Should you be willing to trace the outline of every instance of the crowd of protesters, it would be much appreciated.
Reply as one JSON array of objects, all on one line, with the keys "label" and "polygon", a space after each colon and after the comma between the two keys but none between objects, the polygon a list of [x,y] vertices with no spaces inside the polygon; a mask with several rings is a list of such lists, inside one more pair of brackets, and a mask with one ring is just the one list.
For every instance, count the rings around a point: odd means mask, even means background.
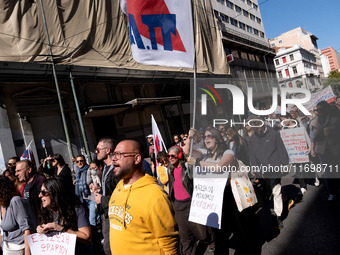
[{"label": "crowd of protesters", "polygon": [[[223,191],[222,220],[220,230],[189,221],[189,217],[193,191],[193,165],[204,167],[245,165],[259,167],[268,165],[275,166],[289,166],[289,156],[278,130],[302,127],[308,145],[305,153],[310,154],[310,163],[328,164],[324,174],[325,185],[329,194],[328,200],[332,201],[339,188],[339,179],[332,175],[331,166],[339,166],[340,136],[340,105],[335,107],[322,100],[314,109],[311,117],[302,115],[298,108],[292,108],[286,115],[272,114],[270,125],[261,125],[266,120],[257,116],[249,116],[247,121],[252,120],[252,125],[247,124],[239,129],[233,126],[221,125],[198,130],[191,128],[187,134],[173,135],[173,146],[158,153],[156,158],[152,135],[147,136],[149,163],[144,158],[144,152],[141,143],[133,140],[124,140],[116,144],[111,138],[104,138],[100,140],[95,150],[97,157],[88,164],[84,156],[80,155],[74,158],[74,165],[70,168],[60,154],[55,154],[44,159],[37,169],[31,161],[13,157],[8,160],[8,169],[0,176],[1,236],[1,245],[3,254],[30,254],[26,236],[33,233],[63,232],[77,235],[75,254],[182,254],[186,255],[204,254],[208,248],[215,254],[228,254],[229,240],[231,233],[236,241],[236,250],[241,254],[261,254],[261,247],[257,247],[252,237],[256,234],[251,226],[252,216],[272,199],[276,228],[283,229],[282,211],[284,206],[281,183],[281,175],[267,175],[261,171],[246,173],[259,192],[256,196],[262,196],[261,203],[241,212],[235,201],[235,192],[232,187],[233,175],[229,175]],[[301,189],[301,197],[307,193],[306,175],[296,175]],[[315,187],[320,185],[320,176],[314,175],[313,180]],[[294,201],[290,201],[289,207],[293,205]]]}]

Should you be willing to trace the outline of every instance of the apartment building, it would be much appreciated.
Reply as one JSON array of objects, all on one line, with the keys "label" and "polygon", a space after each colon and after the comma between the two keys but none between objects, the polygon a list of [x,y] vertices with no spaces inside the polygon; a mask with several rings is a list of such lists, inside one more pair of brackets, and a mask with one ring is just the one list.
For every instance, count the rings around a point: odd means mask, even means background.
[{"label": "apartment building", "polygon": [[312,33],[308,32],[300,27],[299,27],[292,30],[286,32],[275,38],[269,40],[270,45],[274,48],[277,47],[279,48],[284,47],[292,47],[292,46],[297,44],[301,45],[305,49],[310,51],[315,55],[317,68],[321,77],[325,77],[324,72],[322,67],[321,58],[320,56],[321,52],[318,48],[317,42],[318,38],[314,35]]},{"label": "apartment building", "polygon": [[322,50],[321,49],[322,54],[326,55],[328,58],[331,71],[335,70],[340,71],[340,55],[333,47],[329,47]]},{"label": "apartment building", "polygon": [[316,58],[314,54],[300,45],[297,44],[292,47],[288,48],[283,47],[279,49],[275,58],[274,59],[276,70],[277,77],[279,80],[280,87],[303,88],[308,88],[311,92],[321,88],[321,82],[319,77],[320,75],[318,69],[317,70]]},{"label": "apartment building", "polygon": [[215,16],[218,21],[218,24],[222,33],[222,38],[225,51],[231,61],[229,63],[232,77],[244,81],[239,84],[243,89],[249,86],[253,87],[254,93],[254,98],[258,100],[258,107],[265,106],[267,99],[265,98],[271,96],[272,87],[277,85],[271,80],[276,78],[273,60],[275,56],[275,52],[270,46],[266,38],[264,26],[258,2],[257,0],[211,0]]}]

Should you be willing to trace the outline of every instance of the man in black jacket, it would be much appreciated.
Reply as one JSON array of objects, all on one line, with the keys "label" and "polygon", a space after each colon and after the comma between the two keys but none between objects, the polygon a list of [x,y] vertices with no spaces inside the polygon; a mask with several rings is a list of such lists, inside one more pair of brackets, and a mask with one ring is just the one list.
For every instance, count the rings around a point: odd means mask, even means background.
[{"label": "man in black jacket", "polygon": [[110,223],[108,217],[108,206],[111,195],[117,184],[119,180],[114,179],[112,160],[110,155],[114,150],[114,143],[113,139],[107,138],[101,138],[97,146],[95,151],[97,155],[97,159],[104,161],[104,167],[103,172],[101,176],[101,191],[95,194],[95,200],[98,205],[100,205],[100,209],[99,211],[101,215],[102,225],[102,232],[104,239],[103,248],[106,255],[111,255],[110,245],[109,241]]},{"label": "man in black jacket", "polygon": [[[281,176],[281,172],[275,172],[279,169],[284,170],[282,166],[288,167],[289,161],[289,157],[283,142],[280,136],[280,133],[267,126],[262,125],[261,127],[254,127],[255,131],[254,135],[250,136],[249,149],[249,153],[251,166],[258,167],[262,174],[267,191],[269,191],[273,194],[274,210],[277,217],[278,227],[279,229],[283,228],[283,224],[281,218],[283,207],[282,195],[281,190]],[[261,122],[257,123],[254,120],[252,123],[253,126],[261,125]]]},{"label": "man in black jacket", "polygon": [[37,174],[37,173],[33,164],[30,160],[25,159],[20,161],[16,163],[16,167],[15,174],[20,182],[24,182],[25,184],[22,194],[27,210],[28,214],[29,214],[31,230],[36,233],[36,228],[39,223],[40,219],[41,199],[38,197],[41,189],[42,184],[45,179],[44,175]]}]

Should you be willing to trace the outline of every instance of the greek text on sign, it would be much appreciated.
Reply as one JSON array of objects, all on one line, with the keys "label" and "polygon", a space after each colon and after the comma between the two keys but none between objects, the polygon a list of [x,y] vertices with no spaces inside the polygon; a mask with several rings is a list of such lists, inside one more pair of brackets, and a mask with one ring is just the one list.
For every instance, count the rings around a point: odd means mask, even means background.
[{"label": "greek text on sign", "polygon": [[71,255],[75,254],[76,236],[75,234],[62,233],[56,232],[53,232],[45,234],[39,234],[37,233],[27,236],[27,238],[30,249],[32,255],[39,255],[43,254],[54,255]]}]

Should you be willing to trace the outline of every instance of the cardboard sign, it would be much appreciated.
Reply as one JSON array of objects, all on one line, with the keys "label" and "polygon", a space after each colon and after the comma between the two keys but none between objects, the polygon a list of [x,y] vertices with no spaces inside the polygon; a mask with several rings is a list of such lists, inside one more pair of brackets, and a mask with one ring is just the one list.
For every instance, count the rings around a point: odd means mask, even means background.
[{"label": "cardboard sign", "polygon": [[309,162],[309,157],[307,152],[308,150],[308,145],[306,140],[304,128],[300,128],[285,129],[280,131],[280,134],[286,148],[289,158],[289,163],[302,163]]},{"label": "cardboard sign", "polygon": [[57,232],[51,232],[46,234],[39,234],[37,233],[27,236],[27,238],[30,249],[32,255],[39,255],[43,254],[54,255],[75,255],[76,235],[74,234],[63,233]]},{"label": "cardboard sign", "polygon": [[191,205],[189,217],[189,221],[212,227],[220,229],[221,227],[222,210],[224,189],[228,178],[194,178],[194,187]]}]

